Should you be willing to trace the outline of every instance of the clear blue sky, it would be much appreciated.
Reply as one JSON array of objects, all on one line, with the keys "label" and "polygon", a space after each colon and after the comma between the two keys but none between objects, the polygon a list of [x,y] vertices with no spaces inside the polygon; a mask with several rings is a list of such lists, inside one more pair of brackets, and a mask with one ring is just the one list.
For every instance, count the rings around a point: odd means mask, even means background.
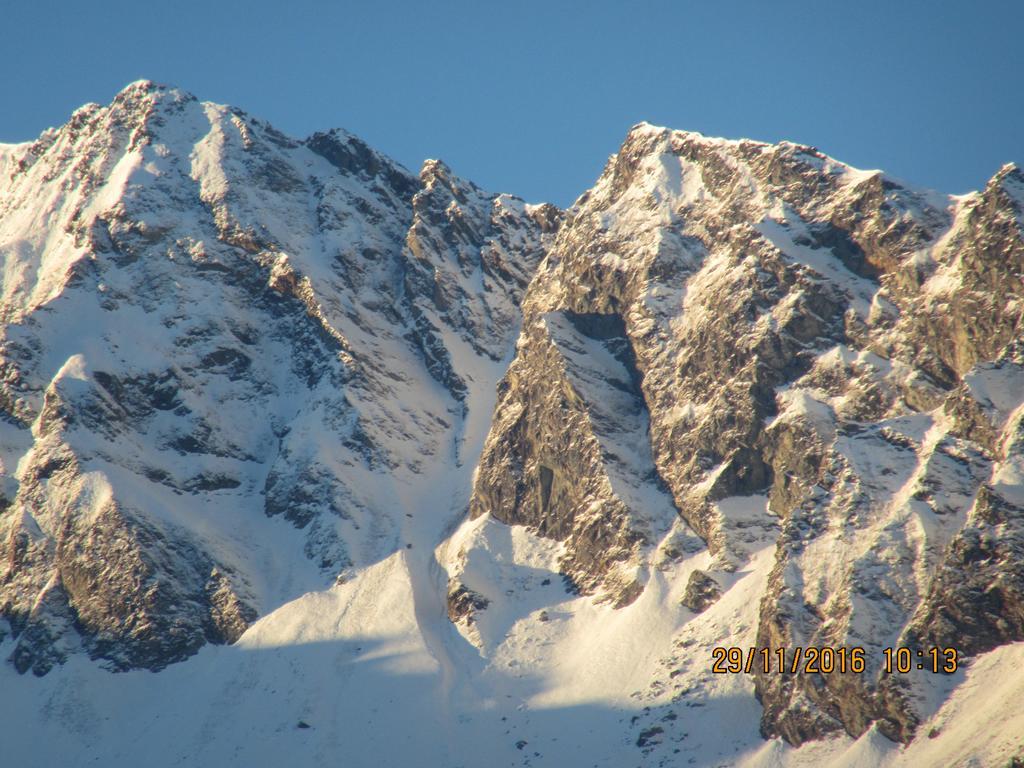
[{"label": "clear blue sky", "polygon": [[23,141],[64,120],[75,107],[87,101],[108,102],[123,85],[140,77],[175,84],[205,99],[234,104],[299,137],[332,126],[346,127],[415,171],[426,157],[441,157],[459,173],[489,188],[566,205],[592,183],[631,125],[640,120],[722,136],[805,142],[858,167],[883,169],[914,183],[957,194],[980,186],[1006,161],[1024,162],[1024,2],[1018,0],[713,1],[661,0],[579,1],[487,0],[224,2],[0,1],[0,141]]}]

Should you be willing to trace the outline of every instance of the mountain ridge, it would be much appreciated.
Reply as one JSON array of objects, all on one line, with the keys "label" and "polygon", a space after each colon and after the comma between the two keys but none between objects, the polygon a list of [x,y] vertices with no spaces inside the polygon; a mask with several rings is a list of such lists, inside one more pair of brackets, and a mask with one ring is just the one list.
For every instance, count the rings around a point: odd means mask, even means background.
[{"label": "mountain ridge", "polygon": [[[341,128],[292,140],[257,117],[140,80],[105,106],[87,105],[34,142],[0,147],[0,249],[4,256],[1,361],[0,643],[16,671],[51,677],[82,654],[114,670],[170,670],[216,643],[244,649],[316,631],[323,642],[356,642],[360,632],[400,631],[416,670],[435,670],[445,728],[500,694],[523,708],[518,728],[546,730],[529,712],[585,693],[615,712],[640,699],[647,708],[609,733],[634,734],[608,754],[665,762],[672,742],[704,761],[754,759],[756,734],[811,746],[884,736],[910,744],[955,694],[934,674],[883,674],[881,649],[901,644],[957,647],[973,657],[1024,639],[1021,507],[1024,400],[1024,175],[1009,163],[979,193],[947,197],[841,163],[806,145],[717,139],[640,123],[632,128],[594,186],[565,211],[483,191],[431,160],[415,176]],[[706,663],[713,642],[770,648],[820,645],[867,648],[870,668],[863,675],[755,674],[718,681]],[[585,629],[602,645],[630,635],[644,665],[607,666],[604,683],[567,653]],[[731,746],[679,730],[703,706],[711,717],[735,697],[747,735]],[[393,617],[374,615],[368,583],[392,596]],[[334,626],[299,608],[314,603],[338,614]],[[538,691],[498,666],[536,671]],[[559,676],[556,662],[573,666],[583,688]],[[635,631],[645,625],[657,640],[647,649]]]}]

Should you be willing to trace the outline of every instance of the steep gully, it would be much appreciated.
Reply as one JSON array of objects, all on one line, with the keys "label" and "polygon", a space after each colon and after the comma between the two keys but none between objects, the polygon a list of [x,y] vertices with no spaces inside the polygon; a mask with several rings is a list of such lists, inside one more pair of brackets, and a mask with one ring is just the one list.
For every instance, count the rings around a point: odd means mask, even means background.
[{"label": "steep gully", "polygon": [[461,434],[453,433],[452,456],[439,455],[431,466],[423,471],[418,483],[395,487],[396,493],[405,511],[401,528],[402,562],[409,578],[416,621],[426,649],[439,665],[438,699],[448,731],[449,743],[453,743],[457,732],[457,700],[470,696],[479,701],[483,692],[476,689],[476,681],[485,664],[483,657],[458,631],[447,615],[448,573],[442,565],[452,534],[464,520],[468,506],[474,468],[478,465],[497,397],[496,383],[511,361],[511,349],[505,360],[487,365],[487,381],[469,387],[465,398]]}]

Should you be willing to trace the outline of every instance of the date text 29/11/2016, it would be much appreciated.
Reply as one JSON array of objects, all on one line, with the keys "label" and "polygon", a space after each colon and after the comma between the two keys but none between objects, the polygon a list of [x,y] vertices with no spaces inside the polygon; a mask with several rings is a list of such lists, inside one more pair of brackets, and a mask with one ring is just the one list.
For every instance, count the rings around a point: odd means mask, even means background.
[{"label": "date text 29/11/2016", "polygon": [[[847,673],[860,674],[867,671],[867,652],[863,647],[799,646],[791,648],[760,648],[751,646],[747,648],[733,647],[715,647],[712,652],[712,672],[718,674],[759,673],[818,674]],[[915,670],[946,674],[957,672],[960,654],[956,648],[936,648],[914,649],[906,647],[882,649],[882,672],[907,674]]]}]

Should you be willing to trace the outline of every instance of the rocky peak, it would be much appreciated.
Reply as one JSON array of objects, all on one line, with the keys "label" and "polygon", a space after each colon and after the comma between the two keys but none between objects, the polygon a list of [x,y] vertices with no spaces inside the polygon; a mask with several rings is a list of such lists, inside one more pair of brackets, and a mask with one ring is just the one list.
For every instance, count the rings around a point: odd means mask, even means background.
[{"label": "rocky peak", "polygon": [[999,170],[986,186],[983,196],[991,200],[990,204],[994,207],[1004,206],[1011,215],[1016,215],[1019,221],[1024,214],[1024,170],[1014,163],[1008,163]]},{"label": "rocky peak", "polygon": [[[519,304],[530,279],[556,229],[560,213],[552,206],[529,206],[513,196],[491,194],[458,177],[441,161],[427,160],[420,173],[421,188],[412,199],[413,221],[406,237],[407,253],[405,283],[414,329],[411,336],[419,346],[432,376],[461,402],[467,390],[467,383],[454,372],[452,358],[463,344],[494,361],[502,360],[519,329],[520,317]],[[447,337],[443,329],[457,332],[458,338]]]},{"label": "rocky peak", "polygon": [[[1006,165],[980,193],[953,199],[845,165],[806,145],[719,139],[642,124],[633,127],[597,182],[568,212],[480,189],[438,161],[427,161],[417,176],[341,129],[297,140],[237,109],[140,81],[105,106],[89,105],[35,142],[0,148],[0,253],[5,263],[0,325],[0,636],[15,670],[43,675],[80,652],[115,670],[165,668],[210,643],[233,643],[259,618],[282,609],[287,625],[346,631],[351,616],[372,624],[385,588],[405,640],[424,643],[449,692],[479,659],[451,652],[465,638],[488,662],[483,687],[520,666],[614,626],[614,644],[662,643],[629,660],[630,698],[653,702],[636,744],[653,756],[684,698],[695,710],[752,698],[749,681],[726,686],[700,665],[705,641],[768,647],[864,647],[868,667],[863,675],[753,674],[763,733],[797,744],[839,731],[909,740],[947,692],[933,675],[883,675],[881,648],[928,644],[979,654],[1023,638],[1024,409],[1022,175]],[[436,626],[445,606],[457,629]]]},{"label": "rocky peak", "polygon": [[[232,642],[261,612],[397,550],[405,517],[395,511],[390,483],[457,460],[466,417],[483,406],[518,331],[518,303],[548,237],[522,201],[488,194],[449,175],[463,203],[433,199],[416,176],[340,129],[298,141],[236,108],[201,102],[178,90],[142,81],[128,87],[108,106],[82,109],[64,126],[21,150],[22,164],[0,196],[0,250],[7,266],[0,305],[1,472],[4,513],[0,518],[0,612],[17,636],[12,658],[19,670],[41,673],[81,650],[117,669],[162,667],[191,655],[206,642]],[[264,566],[293,573],[282,586],[266,582]],[[295,567],[293,549],[309,564]]]},{"label": "rocky peak", "polygon": [[[641,124],[633,128],[593,189],[578,200],[524,299],[524,329],[501,394],[474,492],[472,513],[524,525],[567,544],[563,564],[572,583],[626,605],[644,590],[644,564],[657,562],[678,530],[632,504],[626,489],[650,484],[716,555],[708,579],[733,571],[765,545],[777,547],[777,565],[762,605],[758,644],[770,647],[816,644],[875,645],[895,642],[894,627],[909,630],[944,550],[969,515],[973,497],[991,468],[986,447],[998,439],[990,434],[978,445],[947,431],[942,402],[978,361],[998,359],[1019,328],[1021,227],[1005,201],[983,208],[905,186],[881,173],[858,171],[803,145],[720,140]],[[846,681],[763,676],[756,685],[765,705],[764,732],[799,742],[841,727],[858,735],[874,720],[899,739],[913,731],[914,707],[869,676],[852,688]],[[630,428],[598,407],[613,396],[592,389],[597,379],[612,387],[627,379],[636,382],[637,399],[618,413],[636,413],[649,451],[625,469],[617,442]],[[619,335],[599,334],[603,346],[613,341],[626,372],[595,374],[579,367],[583,348],[592,367],[602,357],[591,335],[573,336],[552,320],[559,318],[599,318],[598,328],[620,327]],[[888,540],[896,524],[924,504],[939,521],[924,549]],[[875,551],[899,550],[898,561],[847,551],[846,537],[874,542]],[[873,452],[895,469],[892,483],[875,474]],[[921,484],[912,504],[895,490],[909,481]],[[598,534],[580,510],[602,508]],[[911,587],[875,590],[873,583],[908,583]],[[594,556],[594,539],[615,556]],[[1015,184],[1011,170],[1000,184]]]},{"label": "rocky peak", "polygon": [[1024,182],[1024,172],[1016,162],[1008,162],[1002,166],[993,179],[995,181],[1001,181],[1005,179],[1009,179],[1013,182],[1019,184]]},{"label": "rocky peak", "polygon": [[442,160],[434,159],[426,159],[422,165],[419,176],[421,181],[426,188],[432,188],[440,185],[448,188],[450,192],[455,192],[454,175],[449,167]]},{"label": "rocky peak", "polygon": [[374,150],[357,137],[341,129],[334,129],[330,131],[315,133],[304,141],[310,149],[326,159],[336,168],[345,173],[357,175],[367,182],[379,176],[386,181],[403,198],[411,198],[419,188],[414,177],[398,164]]}]

